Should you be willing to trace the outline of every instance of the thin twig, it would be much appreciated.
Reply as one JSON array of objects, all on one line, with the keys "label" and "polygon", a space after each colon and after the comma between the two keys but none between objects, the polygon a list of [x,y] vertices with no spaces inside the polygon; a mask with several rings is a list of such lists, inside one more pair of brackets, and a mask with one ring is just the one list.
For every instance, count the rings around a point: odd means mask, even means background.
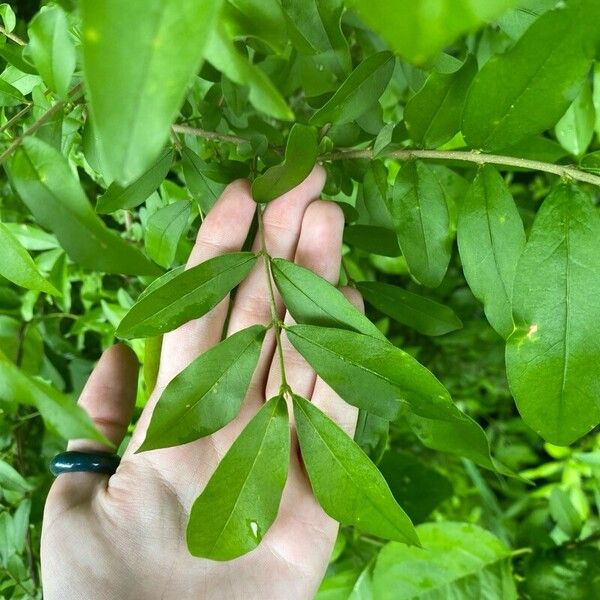
[{"label": "thin twig", "polygon": [[0,132],[2,132],[9,128],[16,123],[32,109],[34,103],[29,103],[12,117],[0,128]]},{"label": "thin twig", "polygon": [[[571,166],[562,165],[508,156],[491,154],[475,151],[448,151],[408,149],[388,152],[379,155],[400,160],[408,160],[419,158],[437,160],[451,160],[481,164],[493,164],[546,172],[565,178],[578,180],[600,186],[600,177]],[[317,159],[322,161],[364,158],[373,159],[373,152],[370,148],[365,150],[358,150],[338,151],[322,155]]]},{"label": "thin twig", "polygon": [[[33,543],[31,534],[31,530],[28,526],[26,537],[26,549],[29,572],[34,586],[37,588],[39,584],[38,575],[33,554]],[[22,364],[25,347],[25,340],[29,323],[24,321],[19,328],[17,343],[17,350],[15,360],[15,364],[20,368]],[[16,448],[16,456],[19,472],[24,476],[23,442],[21,428],[16,427],[14,432]]]},{"label": "thin twig", "polygon": [[[509,156],[492,154],[476,151],[445,151],[437,150],[406,149],[380,153],[377,158],[387,157],[403,161],[418,158],[436,160],[450,160],[480,164],[492,164],[545,172],[557,175],[563,178],[576,180],[600,186],[600,177],[569,165],[563,165]],[[240,137],[181,125],[174,125],[173,130],[208,139],[237,143],[247,141]],[[372,149],[362,149],[358,150],[343,150],[320,155],[317,160],[322,161],[357,159],[361,158],[372,159],[374,154]]]},{"label": "thin twig", "polygon": [[233,143],[237,144],[249,141],[248,140],[238,136],[209,131],[180,124],[175,124],[171,127],[175,132],[188,134],[207,139]]},{"label": "thin twig", "polygon": [[25,46],[26,42],[22,39],[16,35],[12,33],[7,31],[3,26],[0,26],[0,34],[2,34],[16,43],[21,46]]},{"label": "thin twig", "polygon": [[[21,144],[24,138],[34,133],[56,113],[64,107],[66,100],[60,100],[52,106],[38,119],[27,129],[24,131],[22,135],[14,139],[12,143],[0,154],[0,164],[13,153],[16,148]],[[68,100],[73,100],[76,95],[80,92],[83,86],[82,81],[73,87],[68,93]]]},{"label": "thin twig", "polygon": [[258,206],[258,231],[261,244],[261,252],[265,267],[265,274],[267,282],[272,321],[280,367],[281,377],[281,389],[280,394],[290,390],[287,382],[282,344],[281,341],[281,331],[282,327],[276,305],[272,280],[272,275],[270,257],[267,252],[263,220],[264,206]]}]

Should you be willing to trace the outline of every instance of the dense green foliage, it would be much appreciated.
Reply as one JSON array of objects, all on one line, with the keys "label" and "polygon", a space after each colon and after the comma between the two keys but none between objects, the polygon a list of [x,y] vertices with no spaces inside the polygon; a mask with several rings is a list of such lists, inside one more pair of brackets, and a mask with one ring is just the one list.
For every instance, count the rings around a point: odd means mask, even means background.
[{"label": "dense green foliage", "polygon": [[[75,401],[99,353],[119,338],[129,342],[141,361],[136,418],[155,385],[161,335],[217,306],[262,261],[296,324],[270,323],[360,415],[354,440],[282,380],[281,392],[265,404],[239,436],[193,505],[186,534],[193,555],[227,561],[254,549],[275,519],[288,468],[291,411],[309,481],[322,508],[343,525],[318,600],[385,598],[587,599],[600,596],[600,299],[600,66],[599,0],[386,0],[376,4],[362,0],[62,0],[40,7],[34,2],[0,5],[0,158],[4,171],[0,201],[0,597],[40,597],[38,550],[43,503],[50,481],[46,463],[71,438],[103,439]],[[251,179],[259,231],[263,206],[302,181],[317,160],[327,167],[325,198],[342,206],[346,220],[341,284],[356,286],[368,303],[365,317],[336,288],[299,265],[246,248],[183,270],[198,227],[228,182],[241,177]],[[237,417],[268,328],[257,324],[224,340],[194,361],[163,390],[140,452],[155,451],[210,435]]]}]

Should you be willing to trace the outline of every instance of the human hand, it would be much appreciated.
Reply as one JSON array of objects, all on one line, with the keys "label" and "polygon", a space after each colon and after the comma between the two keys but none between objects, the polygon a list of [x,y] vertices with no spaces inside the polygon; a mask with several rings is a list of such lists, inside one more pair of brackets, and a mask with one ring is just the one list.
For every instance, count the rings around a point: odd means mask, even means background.
[{"label": "human hand", "polygon": [[[262,404],[280,391],[280,373],[272,328],[268,331],[250,388],[238,417],[217,433],[182,446],[135,454],[144,438],[155,404],[169,381],[196,357],[220,341],[230,304],[227,298],[205,316],[184,325],[164,336],[157,384],[139,420],[117,472],[110,477],[91,473],[60,474],[51,488],[46,504],[42,537],[42,571],[45,599],[115,599],[258,598],[266,600],[312,598],[325,572],[339,526],[317,504],[303,468],[294,434],[288,476],[277,518],[255,551],[226,563],[192,557],[186,547],[185,534],[190,507],[228,449]],[[337,205],[318,199],[326,178],[323,169],[317,166],[302,184],[268,205],[264,213],[265,239],[270,255],[297,261],[332,283],[338,282],[343,216]],[[137,366],[133,353],[124,345],[116,345],[105,352],[88,381],[79,401],[98,427],[117,447],[121,443],[130,421],[135,399]],[[203,223],[188,262],[188,268],[219,254],[240,250],[247,236],[256,208],[246,181],[237,181],[229,185]],[[352,436],[358,411],[344,402],[322,381],[284,338],[285,374],[293,391],[311,400]],[[267,282],[261,258],[236,293],[227,324],[227,336],[256,323],[268,324],[272,320]],[[74,439],[68,449],[94,452],[107,449],[96,443]],[[350,289],[347,295],[358,305],[361,299]],[[279,297],[275,299],[282,319],[284,309]]]}]

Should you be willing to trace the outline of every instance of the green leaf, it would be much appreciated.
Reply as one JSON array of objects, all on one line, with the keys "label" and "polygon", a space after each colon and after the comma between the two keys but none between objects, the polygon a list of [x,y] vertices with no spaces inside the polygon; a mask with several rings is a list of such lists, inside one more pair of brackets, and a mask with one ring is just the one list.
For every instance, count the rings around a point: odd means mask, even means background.
[{"label": "green leaf", "polygon": [[451,139],[461,129],[461,120],[463,107],[470,84],[477,71],[477,64],[473,56],[469,55],[460,69],[450,74],[435,72],[430,75],[425,84],[408,102],[405,108],[404,115],[406,126],[413,140],[418,144],[427,148],[434,148],[440,146]]},{"label": "green leaf", "polygon": [[341,20],[344,8],[342,0],[310,0],[302,2],[297,2],[293,0],[281,0],[291,40],[300,53],[332,57],[330,64],[334,75],[339,78],[343,78],[351,69],[351,61],[348,43],[341,29]]},{"label": "green leaf", "polygon": [[315,496],[325,512],[344,525],[351,525],[369,534],[410,544],[419,544],[419,539],[409,518],[395,500],[384,478],[368,457],[350,437],[315,406],[299,396],[294,396],[294,413],[302,458]]},{"label": "green leaf", "polygon": [[379,553],[373,575],[373,596],[379,600],[421,600],[437,598],[484,598],[488,600],[516,600],[517,594],[511,568],[511,552],[499,539],[476,525],[455,522],[425,523],[417,526],[416,530],[422,543],[423,548],[409,547],[393,542],[386,545]]},{"label": "green leaf", "polygon": [[0,459],[0,489],[11,490],[21,492],[31,491],[33,487],[16,469],[6,462]]},{"label": "green leaf", "polygon": [[31,257],[19,242],[5,225],[0,222],[0,256],[2,256],[0,263],[0,275],[13,282],[27,289],[38,290],[51,294],[60,294],[43,276],[38,270]]},{"label": "green leaf", "polygon": [[67,19],[64,11],[59,5],[44,6],[28,26],[29,42],[24,51],[24,56],[33,63],[47,86],[61,97],[65,98],[72,79],[76,64],[76,56],[74,44],[69,35]]},{"label": "green leaf", "polygon": [[600,174],[600,151],[595,151],[583,157],[580,161],[580,167],[584,169],[593,173]]},{"label": "green leaf", "polygon": [[0,79],[0,106],[5,107],[11,107],[26,103],[27,101],[21,92],[3,79]]},{"label": "green leaf", "polygon": [[143,203],[159,186],[164,180],[171,167],[173,160],[173,152],[171,148],[166,148],[155,163],[138,178],[127,186],[123,187],[114,181],[107,190],[98,200],[96,207],[96,212],[101,213],[110,213],[120,209],[131,209]]},{"label": "green leaf", "polygon": [[170,331],[190,320],[201,317],[213,308],[236,286],[244,279],[257,261],[256,255],[251,252],[237,252],[218,256],[166,279],[162,285],[155,285],[152,290],[140,297],[122,320],[116,332],[119,337],[128,338],[151,337]]},{"label": "green leaf", "polygon": [[236,417],[242,404],[259,358],[266,327],[255,325],[234,334],[199,356],[172,380],[164,390],[153,412],[145,440],[137,452],[141,452],[184,444],[209,435],[220,429]]},{"label": "green leaf", "polygon": [[426,297],[412,293],[393,285],[377,282],[369,282],[365,281],[357,284],[359,290],[365,299],[376,308],[397,321],[415,329],[421,333],[432,336],[439,336],[461,328],[463,324],[452,309]]},{"label": "green leaf", "polygon": [[199,67],[219,14],[221,0],[132,0],[125,5],[118,0],[106,0],[101,3],[91,0],[81,1],[84,74],[94,125],[100,141],[100,150],[107,169],[106,177],[125,186],[143,174],[157,158],[169,135],[169,128],[182,102],[188,86]]},{"label": "green leaf", "polygon": [[214,180],[213,172],[207,163],[201,159],[198,155],[186,146],[181,150],[182,158],[183,171],[186,184],[191,194],[195,198],[204,214],[208,213],[220,196],[225,187],[224,182]]},{"label": "green leaf", "polygon": [[252,185],[252,194],[255,201],[262,203],[268,202],[286,193],[302,182],[311,172],[315,164],[318,154],[318,136],[315,128],[296,123],[291,129],[286,147],[284,160],[279,164],[269,168],[255,179]]},{"label": "green leaf", "polygon": [[389,420],[394,420],[398,415],[402,405],[406,403],[418,414],[434,419],[455,418],[449,405],[454,408],[447,391],[434,375],[410,355],[386,341],[371,336],[344,330],[308,325],[294,325],[286,328],[289,340],[322,378],[347,402]]},{"label": "green leaf", "polygon": [[600,18],[600,4],[593,0],[579,0],[559,9],[545,13],[534,23],[512,48],[503,54],[490,59],[475,78],[468,94],[463,115],[463,135],[470,146],[488,151],[494,151],[513,145],[554,125],[578,94],[582,82],[589,68],[599,36],[596,24]]},{"label": "green leaf", "polygon": [[447,401],[445,407],[445,419],[437,418],[427,418],[409,410],[407,417],[407,423],[423,445],[434,450],[453,454],[466,458],[487,469],[512,477],[515,474],[491,456],[489,443],[484,431],[479,424],[458,409],[451,401]]},{"label": "green leaf", "polygon": [[8,171],[12,185],[34,216],[38,224],[48,228],[54,233],[69,256],[83,267],[104,272],[136,275],[155,274],[159,271],[137,248],[129,244],[108,228],[94,212],[79,183],[75,178],[65,158],[51,146],[34,137],[25,137],[9,163]]},{"label": "green leaf", "polygon": [[260,542],[276,518],[287,474],[290,451],[290,435],[286,401],[281,397],[275,397],[268,401],[253,418],[233,444],[219,465],[205,488],[192,507],[187,532],[188,549],[195,556],[217,560],[230,560],[253,550]]},{"label": "green leaf", "polygon": [[576,509],[573,505],[569,497],[569,493],[561,488],[556,487],[551,491],[549,506],[551,515],[563,532],[572,539],[577,538],[581,532],[583,524],[580,516]]},{"label": "green leaf", "polygon": [[390,81],[395,66],[395,57],[389,52],[380,52],[372,55],[359,64],[329,100],[310,119],[311,125],[323,125],[327,123],[343,124],[354,121],[375,105]]},{"label": "green leaf", "polygon": [[5,30],[9,33],[13,31],[16,25],[16,16],[11,5],[3,2],[0,6],[0,16],[4,24]]},{"label": "green leaf", "polygon": [[596,118],[595,110],[593,105],[591,88],[586,81],[579,94],[556,125],[555,130],[556,136],[561,145],[573,155],[580,156],[585,152],[593,137]]},{"label": "green leaf", "polygon": [[395,0],[379,0],[376,11],[371,0],[346,0],[346,4],[355,10],[366,24],[378,33],[393,50],[411,62],[419,64],[434,56],[458,37],[468,32],[475,30],[483,24],[492,20],[507,9],[519,4],[522,0],[488,0],[477,2],[470,0],[436,0],[399,3]]},{"label": "green leaf", "polygon": [[528,563],[525,572],[524,590],[531,599],[562,600],[567,596],[571,600],[586,600],[600,596],[600,550],[596,547],[585,546],[573,547],[569,544],[547,550],[536,552]]},{"label": "green leaf", "polygon": [[221,21],[214,26],[206,51],[206,59],[216,68],[227,76],[232,81],[242,86],[249,86],[249,100],[257,109],[275,118],[288,121],[294,118],[293,113],[285,100],[264,71],[239,52],[232,42],[232,37],[228,31],[225,23]]},{"label": "green leaf", "polygon": [[600,306],[597,300],[600,296],[600,217],[589,196],[574,185],[563,184],[557,187],[546,199],[537,214],[527,243],[518,264],[514,283],[513,310],[516,329],[507,342],[506,361],[509,385],[524,421],[546,440],[557,445],[568,445],[600,423],[600,335],[597,329],[600,319]]},{"label": "green leaf", "polygon": [[491,325],[505,339],[512,333],[514,326],[512,315],[512,290],[517,262],[525,245],[525,235],[522,220],[508,188],[503,179],[492,166],[484,166],[478,173],[463,201],[459,206],[459,214],[457,232],[458,245],[465,277],[475,297],[483,303],[486,316]]},{"label": "green leaf", "polygon": [[188,220],[191,214],[191,202],[187,200],[179,200],[160,209],[148,218],[146,225],[145,246],[148,255],[156,262],[167,269],[174,261],[178,243],[188,226]]},{"label": "green leaf", "polygon": [[108,445],[112,445],[94,426],[87,413],[69,398],[43,381],[27,376],[4,356],[0,352],[0,400],[16,404],[24,404],[36,407],[46,424],[56,431],[64,439],[85,439],[94,440]]},{"label": "green leaf", "polygon": [[443,189],[436,175],[427,165],[420,161],[409,161],[403,165],[397,176],[393,190],[393,198],[390,207],[400,247],[408,265],[411,274],[418,283],[434,288],[440,284],[446,272],[450,260],[452,243],[448,208]]},{"label": "green leaf", "polygon": [[349,329],[382,339],[386,339],[376,326],[367,318],[336,288],[310,270],[283,259],[275,258],[271,260],[274,281],[283,299],[287,309],[296,322],[306,324],[336,327],[343,329]]},{"label": "green leaf", "polygon": [[429,515],[443,502],[453,496],[453,488],[451,482],[437,471],[429,467],[423,462],[417,459],[414,455],[390,449],[384,455],[378,466],[398,503],[402,506],[412,521],[418,523],[426,520]]}]

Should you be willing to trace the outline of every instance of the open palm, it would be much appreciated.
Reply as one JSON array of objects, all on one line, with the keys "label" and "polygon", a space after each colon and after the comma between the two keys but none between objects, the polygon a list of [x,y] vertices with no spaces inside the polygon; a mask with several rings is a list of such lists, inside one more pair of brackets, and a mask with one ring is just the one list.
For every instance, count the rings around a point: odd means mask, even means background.
[{"label": "open palm", "polygon": [[[183,446],[135,454],[143,439],[155,404],[169,381],[196,357],[219,342],[227,322],[227,336],[256,323],[268,324],[272,319],[267,281],[261,259],[246,280],[241,284],[230,308],[228,298],[199,320],[191,321],[165,336],[157,385],[140,419],[117,472],[111,478],[86,472],[60,475],[50,490],[45,511],[42,544],[42,567],[45,598],[125,599],[174,598],[280,599],[311,598],[323,576],[337,531],[337,523],[325,514],[315,500],[300,459],[294,435],[288,477],[277,519],[256,550],[233,561],[219,562],[192,557],[186,547],[185,534],[190,507],[235,439],[266,399],[277,394],[280,384],[279,362],[274,359],[273,331],[269,329],[254,377],[238,418],[215,434]],[[325,179],[323,170],[318,166],[303,183],[268,206],[264,214],[264,237],[270,254],[294,260],[333,283],[338,280],[343,219],[340,209],[333,203],[318,200]],[[130,349],[118,344],[104,354],[86,385],[79,401],[98,427],[116,446],[122,441],[132,414],[136,385],[136,361]],[[256,209],[246,181],[236,181],[227,188],[203,223],[188,263],[189,267],[220,254],[239,250],[245,242]],[[296,393],[310,399],[350,434],[354,432],[357,410],[343,402],[312,370],[284,338],[283,342],[287,380]],[[68,449],[88,451],[106,450],[95,443],[74,439]],[[284,307],[276,297],[281,318]]]}]

